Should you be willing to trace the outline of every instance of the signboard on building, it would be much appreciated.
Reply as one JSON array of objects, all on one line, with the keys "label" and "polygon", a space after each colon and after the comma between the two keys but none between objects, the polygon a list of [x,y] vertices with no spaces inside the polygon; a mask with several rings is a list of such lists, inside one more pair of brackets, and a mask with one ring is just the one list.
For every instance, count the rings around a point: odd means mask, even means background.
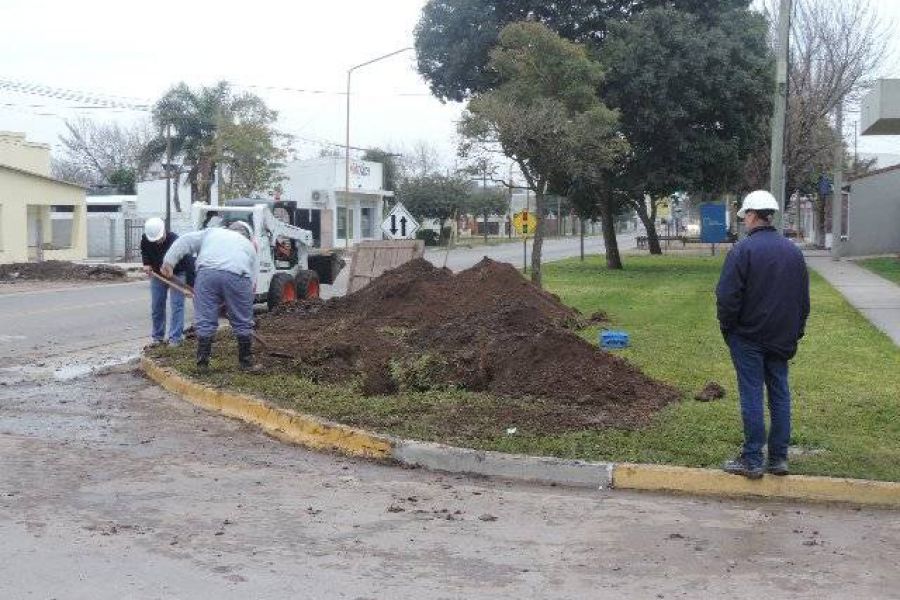
[{"label": "signboard on building", "polygon": [[701,220],[701,231],[700,233],[701,241],[705,243],[723,243],[727,241],[728,237],[726,215],[726,208],[725,204],[705,204],[700,206]]},{"label": "signboard on building", "polygon": [[415,234],[419,227],[419,224],[399,201],[393,208],[382,224],[382,230],[389,239],[415,239]]}]

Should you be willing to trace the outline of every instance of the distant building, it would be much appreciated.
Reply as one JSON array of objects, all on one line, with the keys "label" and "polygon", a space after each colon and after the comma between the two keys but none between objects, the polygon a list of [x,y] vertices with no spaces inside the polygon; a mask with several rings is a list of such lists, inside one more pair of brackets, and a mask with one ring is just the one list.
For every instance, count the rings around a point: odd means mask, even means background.
[{"label": "distant building", "polygon": [[376,162],[350,159],[350,195],[346,193],[345,158],[324,157],[314,159],[294,161],[286,164],[282,171],[286,178],[282,183],[281,200],[297,202],[299,208],[306,210],[303,226],[312,230],[321,247],[328,248],[350,246],[361,241],[382,239],[381,223],[383,219],[385,200],[393,196],[393,191],[383,189],[383,165]]},{"label": "distant building", "polygon": [[863,256],[883,254],[900,253],[900,164],[876,171],[850,181],[850,189],[843,224],[846,240],[843,253],[849,256]]},{"label": "distant building", "polygon": [[86,188],[76,184],[55,179],[50,174],[50,148],[46,145],[29,142],[22,133],[0,132],[0,263],[46,260],[78,260],[86,258]]}]

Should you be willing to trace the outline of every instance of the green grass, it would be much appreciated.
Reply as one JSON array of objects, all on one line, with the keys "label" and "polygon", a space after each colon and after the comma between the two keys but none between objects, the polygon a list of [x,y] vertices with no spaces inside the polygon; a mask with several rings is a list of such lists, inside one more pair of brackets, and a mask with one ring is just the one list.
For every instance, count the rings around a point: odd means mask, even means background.
[{"label": "green grass", "polygon": [[[247,376],[233,370],[234,349],[218,346],[214,373],[205,379],[210,383],[261,395],[279,404],[332,419],[398,435],[487,449],[593,460],[614,460],[715,467],[736,452],[742,440],[733,370],[715,318],[714,288],[721,265],[721,258],[653,257],[627,257],[625,272],[605,271],[600,257],[582,262],[571,260],[545,265],[545,285],[565,302],[588,314],[604,309],[612,320],[611,326],[629,331],[633,345],[621,354],[652,376],[668,382],[684,392],[685,400],[662,410],[651,425],[641,430],[595,430],[546,435],[519,432],[507,436],[505,428],[516,424],[496,422],[500,406],[524,413],[530,410],[526,401],[511,401],[455,390],[366,398],[357,393],[355,381],[342,386],[318,386],[289,371],[267,376]],[[900,481],[900,351],[818,276],[812,274],[812,314],[799,352],[791,367],[794,414],[792,443],[806,453],[792,460],[793,472]],[[691,399],[692,394],[712,379],[726,387],[727,398],[705,404]],[[189,347],[177,350],[159,350],[160,356],[182,371],[193,374]],[[596,341],[597,329],[587,329],[584,337]]]},{"label": "green grass", "polygon": [[858,264],[883,277],[900,285],[900,256],[894,257],[877,258],[858,261]]}]

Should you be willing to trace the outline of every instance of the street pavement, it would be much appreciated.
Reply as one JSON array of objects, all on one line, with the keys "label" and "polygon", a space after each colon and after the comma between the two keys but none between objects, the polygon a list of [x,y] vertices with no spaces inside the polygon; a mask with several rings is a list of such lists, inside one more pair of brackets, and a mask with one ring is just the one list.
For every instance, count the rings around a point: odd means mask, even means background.
[{"label": "street pavement", "polygon": [[304,450],[278,442],[239,422],[205,412],[165,392],[128,369],[70,380],[42,376],[0,388],[0,598],[79,600],[160,599],[466,599],[651,599],[662,598],[797,599],[896,598],[900,585],[900,524],[895,513],[878,510],[539,487],[411,470]]},{"label": "street pavement", "polygon": [[[894,512],[870,509],[539,487],[407,469],[309,451],[273,440],[246,425],[200,410],[150,383],[129,364],[91,375],[86,367],[117,363],[135,353],[146,338],[148,293],[146,282],[0,294],[0,584],[0,599],[148,599],[413,598],[419,600],[469,598],[701,598],[766,599],[897,598],[900,585],[900,522]],[[499,247],[452,252],[448,264],[460,269],[488,254],[511,257],[514,249]],[[560,255],[577,251],[577,244],[551,249]]]},{"label": "street pavement", "polygon": [[806,259],[810,267],[821,275],[876,327],[890,337],[896,345],[900,347],[900,286],[875,274],[851,261],[834,261],[830,257],[810,254]]}]

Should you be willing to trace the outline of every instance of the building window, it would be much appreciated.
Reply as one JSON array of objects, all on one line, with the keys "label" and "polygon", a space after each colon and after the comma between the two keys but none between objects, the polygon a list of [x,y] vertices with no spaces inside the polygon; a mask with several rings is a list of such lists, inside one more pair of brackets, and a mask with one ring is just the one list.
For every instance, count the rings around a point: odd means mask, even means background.
[{"label": "building window", "polygon": [[375,236],[373,215],[374,211],[371,207],[366,208],[361,208],[361,237],[366,238],[374,238]]},{"label": "building window", "polygon": [[337,206],[337,239],[348,239],[348,217],[349,219],[349,239],[354,239],[353,222],[354,218],[352,209],[348,209],[344,206]]}]

